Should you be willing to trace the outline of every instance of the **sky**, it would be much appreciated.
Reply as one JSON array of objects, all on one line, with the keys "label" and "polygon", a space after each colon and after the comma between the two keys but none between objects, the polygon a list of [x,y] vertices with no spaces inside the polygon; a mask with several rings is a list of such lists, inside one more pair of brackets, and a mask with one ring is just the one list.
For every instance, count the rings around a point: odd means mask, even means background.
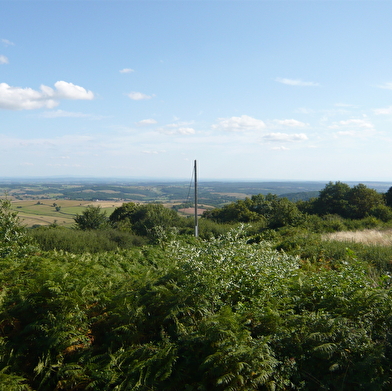
[{"label": "sky", "polygon": [[35,177],[68,176],[75,177],[189,179],[196,159],[199,180],[392,181],[392,1],[370,0],[314,1],[158,0],[50,0],[42,1],[0,0],[0,177]]}]

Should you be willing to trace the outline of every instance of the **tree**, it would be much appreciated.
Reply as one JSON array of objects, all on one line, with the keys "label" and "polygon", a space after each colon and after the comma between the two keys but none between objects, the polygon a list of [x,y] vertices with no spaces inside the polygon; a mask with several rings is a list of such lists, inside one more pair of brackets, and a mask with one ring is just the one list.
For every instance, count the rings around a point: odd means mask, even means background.
[{"label": "tree", "polygon": [[378,193],[376,190],[368,188],[365,184],[359,184],[350,189],[348,193],[348,198],[349,204],[348,208],[349,216],[354,219],[360,219],[370,215],[372,209],[384,204],[384,200],[382,194]]},{"label": "tree", "polygon": [[132,230],[132,224],[134,220],[134,216],[140,206],[133,202],[129,202],[127,203],[123,203],[121,207],[117,207],[112,213],[109,217],[109,222],[115,227],[124,230]]},{"label": "tree", "polygon": [[392,188],[391,186],[385,194],[385,201],[387,206],[392,207]]},{"label": "tree", "polygon": [[239,200],[224,206],[221,208],[217,208],[210,211],[205,211],[202,217],[207,218],[219,223],[224,223],[241,222],[245,223],[258,221],[263,218],[256,212],[251,210],[252,201],[248,197],[244,200]]},{"label": "tree", "polygon": [[182,225],[182,220],[178,215],[176,211],[167,208],[160,204],[136,204],[131,202],[123,204],[121,207],[115,209],[109,218],[110,221],[114,226],[132,231],[134,234],[142,236],[154,236],[153,231],[156,227],[161,227],[165,230],[172,227],[177,227]]},{"label": "tree", "polygon": [[350,186],[339,181],[334,183],[330,181],[323,190],[321,190],[318,198],[315,203],[315,212],[320,215],[337,214],[343,217],[348,217],[349,213],[349,201],[348,199],[350,190]]},{"label": "tree", "polygon": [[95,206],[89,205],[81,214],[77,214],[74,220],[76,224],[76,229],[87,230],[102,229],[108,227],[108,219],[106,213],[106,211],[102,211],[100,206]]},{"label": "tree", "polygon": [[276,195],[270,194],[266,195],[258,194],[244,200],[240,200],[210,211],[204,212],[203,217],[209,219],[213,220],[219,223],[235,223],[262,222],[270,228],[278,228],[288,225],[295,226],[299,224],[304,220],[304,216],[299,210],[294,203],[285,198],[281,198]]}]

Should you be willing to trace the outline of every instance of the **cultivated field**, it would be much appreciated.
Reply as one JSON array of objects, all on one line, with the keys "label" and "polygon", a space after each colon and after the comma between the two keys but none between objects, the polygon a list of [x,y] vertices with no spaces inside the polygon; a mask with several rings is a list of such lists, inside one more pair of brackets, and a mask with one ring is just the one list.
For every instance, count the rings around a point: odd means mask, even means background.
[{"label": "cultivated field", "polygon": [[81,214],[88,205],[99,206],[104,210],[105,210],[108,216],[113,212],[115,208],[122,205],[122,202],[94,201],[87,202],[87,201],[64,200],[43,199],[39,200],[16,200],[12,201],[12,209],[18,212],[18,214],[24,225],[31,227],[37,225],[49,225],[55,223],[62,226],[72,226],[74,223],[74,218],[77,214]]}]

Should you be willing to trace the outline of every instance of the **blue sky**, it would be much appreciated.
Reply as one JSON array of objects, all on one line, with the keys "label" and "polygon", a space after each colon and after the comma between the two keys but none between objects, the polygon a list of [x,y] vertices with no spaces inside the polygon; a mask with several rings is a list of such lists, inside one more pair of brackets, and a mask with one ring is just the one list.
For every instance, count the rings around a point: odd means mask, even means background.
[{"label": "blue sky", "polygon": [[4,1],[0,3],[2,19],[0,27],[0,177],[54,176],[117,177],[189,178],[194,160],[198,161],[200,179],[360,181],[392,181],[392,1],[219,1],[108,1],[71,0],[67,1]]}]

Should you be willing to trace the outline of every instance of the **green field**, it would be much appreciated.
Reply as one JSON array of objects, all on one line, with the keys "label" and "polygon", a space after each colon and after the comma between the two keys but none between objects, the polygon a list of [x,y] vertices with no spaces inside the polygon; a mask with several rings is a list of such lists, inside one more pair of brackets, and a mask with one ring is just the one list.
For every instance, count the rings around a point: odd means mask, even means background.
[{"label": "green field", "polygon": [[[12,201],[12,209],[18,212],[18,214],[24,225],[28,227],[39,225],[50,225],[54,223],[60,225],[69,227],[73,225],[76,214],[81,214],[88,205],[100,206],[104,210],[105,210],[108,216],[112,213],[117,206],[121,206],[122,203],[110,202],[90,202],[70,200],[59,200],[47,199],[45,200],[16,200]],[[61,209],[57,210],[56,211],[56,206]]]}]

